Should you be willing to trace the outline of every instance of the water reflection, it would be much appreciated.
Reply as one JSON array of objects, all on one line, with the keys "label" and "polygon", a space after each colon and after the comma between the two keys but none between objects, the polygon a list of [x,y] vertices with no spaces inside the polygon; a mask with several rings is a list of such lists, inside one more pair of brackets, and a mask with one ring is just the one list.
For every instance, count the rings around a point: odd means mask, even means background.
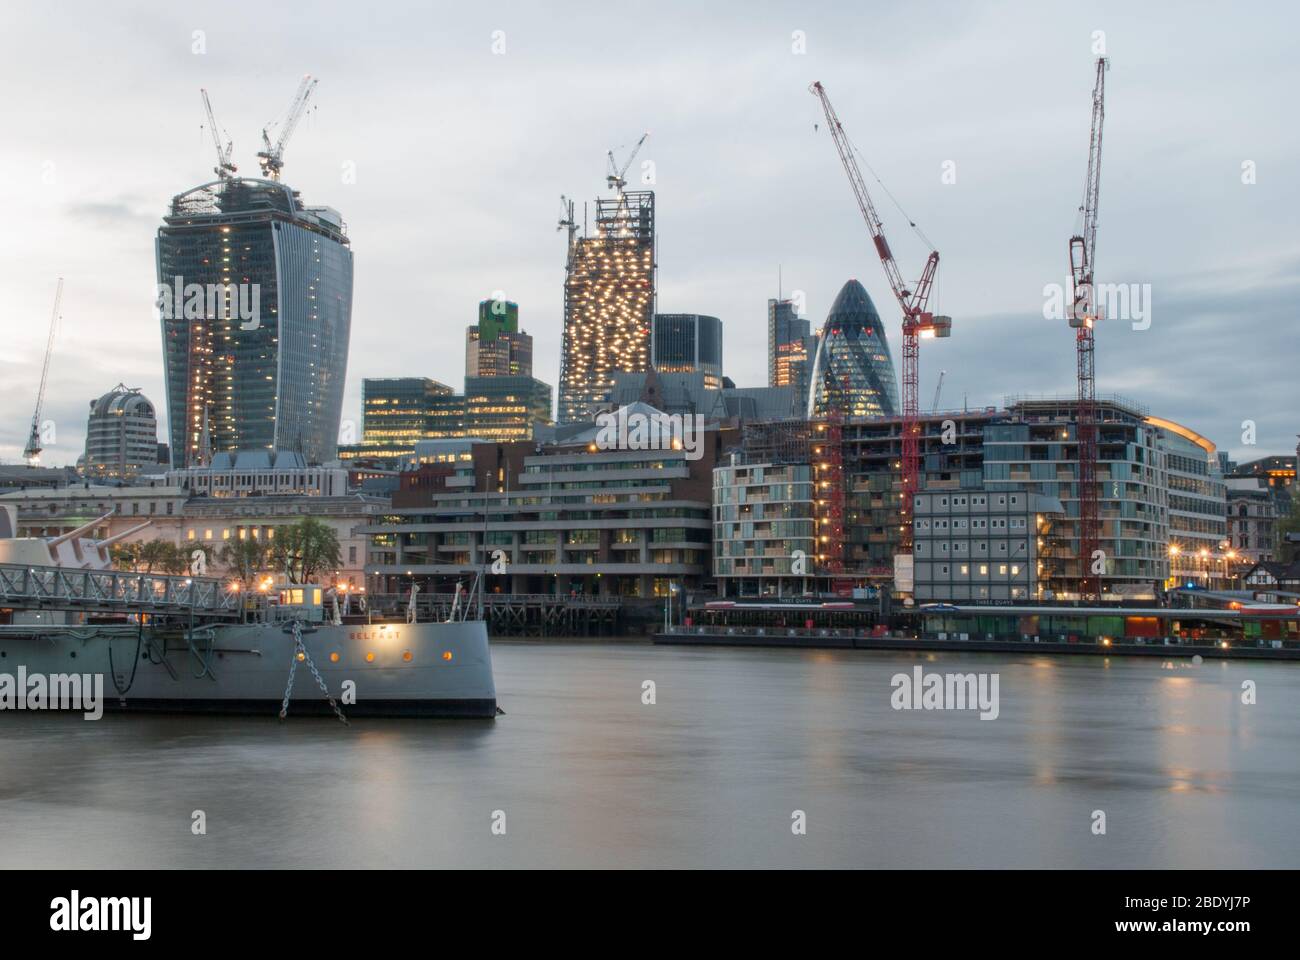
[{"label": "water reflection", "polygon": [[[1091,867],[1294,866],[1300,853],[1291,818],[1300,799],[1300,671],[1293,664],[1188,664],[1120,658],[653,648],[641,645],[498,644],[493,653],[505,716],[493,722],[357,721],[347,730],[334,721],[110,716],[95,724],[53,715],[0,714],[0,865],[250,867],[587,866],[1080,866]],[[890,707],[891,676],[923,664],[927,672],[996,672],[1000,679],[1000,717],[983,722],[975,712],[895,711]],[[1254,680],[1262,693],[1253,707],[1240,703],[1242,680]],[[189,829],[194,810],[205,811],[208,833],[196,838]],[[1107,835],[1090,833],[1091,811],[1107,812]],[[807,836],[790,833],[793,810],[807,812]],[[657,703],[641,703],[645,680],[656,682]],[[493,813],[506,816],[506,836],[491,834]]]}]

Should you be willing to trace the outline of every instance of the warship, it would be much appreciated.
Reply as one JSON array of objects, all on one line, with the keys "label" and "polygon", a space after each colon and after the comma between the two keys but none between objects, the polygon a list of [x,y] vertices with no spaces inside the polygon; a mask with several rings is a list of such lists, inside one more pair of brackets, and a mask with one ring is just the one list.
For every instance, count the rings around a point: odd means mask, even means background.
[{"label": "warship", "polygon": [[17,537],[13,507],[0,508],[0,674],[28,678],[101,677],[105,710],[281,716],[318,714],[350,717],[435,717],[494,718],[498,713],[486,622],[474,616],[474,594],[482,585],[459,586],[447,621],[417,622],[414,590],[404,615],[382,617],[367,609],[364,594],[355,597],[328,584],[295,583],[267,576],[252,585],[202,576],[164,575],[113,569],[110,548],[148,524],[97,541],[89,533],[109,520],[111,513],[57,537]]}]

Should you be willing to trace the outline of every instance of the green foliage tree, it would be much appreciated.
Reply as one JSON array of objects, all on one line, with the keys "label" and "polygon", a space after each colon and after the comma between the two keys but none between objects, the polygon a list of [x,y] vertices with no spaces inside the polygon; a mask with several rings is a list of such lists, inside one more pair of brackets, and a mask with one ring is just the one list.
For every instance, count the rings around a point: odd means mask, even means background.
[{"label": "green foliage tree", "polygon": [[110,554],[113,565],[117,570],[136,572],[139,568],[142,543],[138,542],[114,544],[110,549]]},{"label": "green foliage tree", "polygon": [[176,552],[175,545],[168,541],[157,539],[153,539],[139,544],[135,559],[136,565],[134,569],[140,572],[148,573],[159,572],[168,572],[168,566],[174,559]]},{"label": "green foliage tree", "polygon": [[296,523],[277,529],[272,553],[277,569],[287,571],[291,580],[298,583],[308,583],[321,572],[336,568],[341,563],[341,550],[335,530],[324,522],[312,517],[304,517]]},{"label": "green foliage tree", "polygon": [[264,542],[257,538],[247,537],[228,541],[221,549],[217,558],[229,574],[246,586],[250,586],[258,573],[266,568],[269,551]]},{"label": "green foliage tree", "polygon": [[161,565],[162,572],[173,575],[185,574],[189,568],[193,546],[177,546],[169,542],[164,542],[164,547]]}]

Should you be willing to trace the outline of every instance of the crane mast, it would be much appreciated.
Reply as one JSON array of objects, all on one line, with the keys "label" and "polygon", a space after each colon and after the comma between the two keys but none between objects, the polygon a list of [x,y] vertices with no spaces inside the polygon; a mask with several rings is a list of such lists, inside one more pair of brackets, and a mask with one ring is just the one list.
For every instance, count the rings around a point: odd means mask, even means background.
[{"label": "crane mast", "polygon": [[935,390],[931,408],[931,413],[937,412],[944,380],[946,374],[946,370],[941,370],[938,379]]},{"label": "crane mast", "polygon": [[36,466],[39,462],[39,457],[42,451],[41,418],[50,362],[59,318],[64,281],[61,276],[57,281],[56,294],[50,324],[41,377],[28,441],[24,451],[24,457],[31,466]]},{"label": "crane mast", "polygon": [[903,355],[903,404],[901,473],[902,477],[899,554],[911,555],[913,540],[912,512],[914,497],[919,487],[919,338],[924,337],[948,337],[951,332],[951,317],[935,316],[926,309],[939,262],[937,249],[930,252],[918,282],[913,288],[905,281],[884,234],[883,224],[873,204],[841,123],[821,83],[815,81],[809,89],[820,100],[832,138],[894,295],[902,311]]},{"label": "crane mast", "polygon": [[556,227],[556,231],[567,229],[568,238],[566,262],[566,277],[572,272],[576,252],[575,239],[577,227],[574,215],[574,201],[561,194],[561,215]]},{"label": "crane mast", "polygon": [[[263,175],[274,181],[279,181],[283,164],[283,152],[305,110],[307,103],[318,80],[307,74],[302,80],[282,120],[269,123],[262,131],[264,149],[257,154]],[[276,143],[272,144],[269,130],[278,123],[282,124],[282,130]]]},{"label": "crane mast", "polygon": [[236,173],[237,169],[236,165],[230,161],[234,142],[228,138],[223,148],[222,142],[221,131],[217,124],[207,91],[201,87],[201,93],[209,128],[215,145],[218,161],[214,171],[220,179],[228,179]]},{"label": "crane mast", "polygon": [[1069,239],[1069,252],[1073,290],[1068,324],[1076,331],[1077,402],[1076,418],[1079,514],[1080,601],[1099,600],[1101,596],[1101,580],[1094,568],[1100,546],[1099,496],[1096,477],[1098,453],[1098,423],[1095,386],[1094,325],[1102,316],[1095,296],[1094,273],[1104,111],[1104,77],[1109,65],[1107,58],[1097,58],[1092,104],[1089,153],[1083,201],[1080,207],[1082,230]]}]

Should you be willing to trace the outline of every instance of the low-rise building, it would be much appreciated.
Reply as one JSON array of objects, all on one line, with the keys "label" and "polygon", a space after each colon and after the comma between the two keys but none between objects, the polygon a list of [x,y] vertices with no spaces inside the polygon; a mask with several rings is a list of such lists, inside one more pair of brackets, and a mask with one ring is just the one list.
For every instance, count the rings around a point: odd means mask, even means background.
[{"label": "low-rise building", "polygon": [[1228,538],[1232,548],[1245,565],[1275,558],[1278,511],[1277,501],[1259,477],[1229,477],[1226,481]]},{"label": "low-rise building", "polygon": [[16,507],[19,536],[47,537],[62,534],[104,517],[89,535],[99,540],[134,530],[120,542],[124,545],[160,539],[185,550],[187,557],[201,547],[208,575],[224,574],[223,549],[227,544],[248,538],[273,545],[277,530],[310,515],[332,527],[340,544],[340,565],[328,575],[362,586],[369,542],[358,530],[389,509],[389,498],[358,495],[289,495],[197,496],[177,483],[163,482],[132,486],[102,486],[78,484],[56,489],[33,489],[0,494],[0,504]]},{"label": "low-rise building", "polygon": [[695,589],[709,577],[712,469],[724,442],[720,431],[707,431],[698,449],[602,449],[594,428],[561,444],[543,445],[533,442],[472,444],[467,461],[460,450],[444,451],[452,459],[423,464],[426,475],[406,486],[390,510],[362,531],[372,539],[371,590],[379,592],[405,592],[413,582],[424,590],[444,592],[484,571],[490,592],[663,597],[676,585]]},{"label": "low-rise building", "polygon": [[914,598],[917,603],[1053,600],[1052,584],[1059,558],[1056,525],[1064,518],[1065,510],[1059,500],[1027,491],[991,490],[956,490],[918,493],[914,499]]},{"label": "low-rise building", "polygon": [[167,483],[178,487],[194,496],[220,498],[251,496],[345,496],[349,492],[350,470],[338,463],[323,465],[311,465],[297,452],[253,450],[215,453],[209,464],[168,471],[165,475]]}]

